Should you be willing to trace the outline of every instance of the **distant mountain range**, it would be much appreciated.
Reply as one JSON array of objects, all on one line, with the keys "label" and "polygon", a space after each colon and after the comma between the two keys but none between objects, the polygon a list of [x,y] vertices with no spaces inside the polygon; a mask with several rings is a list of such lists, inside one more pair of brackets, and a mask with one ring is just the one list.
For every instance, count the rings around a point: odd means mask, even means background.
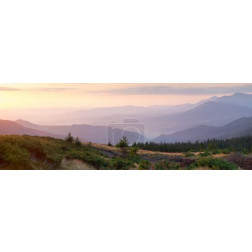
[{"label": "distant mountain range", "polygon": [[215,101],[218,102],[230,104],[242,106],[252,108],[252,95],[250,94],[238,93],[236,93],[230,96],[223,96],[218,98],[214,98]]},{"label": "distant mountain range", "polygon": [[137,142],[141,142],[145,141],[144,135],[137,132],[125,130],[124,129],[114,128],[112,126],[106,127],[108,126],[103,126],[81,125],[83,124],[75,125],[53,126],[38,125],[22,120],[17,120],[16,123],[24,127],[35,130],[47,132],[50,134],[59,134],[63,137],[70,133],[75,137],[79,137],[81,141],[88,142],[92,142],[104,144],[108,143],[109,141],[113,144],[118,143],[120,139],[125,135],[130,143]]},{"label": "distant mountain range", "polygon": [[61,138],[62,136],[56,133],[52,133],[46,132],[40,130],[28,128],[21,125],[16,122],[11,121],[7,120],[0,120],[0,135],[7,135],[11,134],[16,135],[22,135],[41,136],[48,136],[56,138]]},{"label": "distant mountain range", "polygon": [[189,142],[203,141],[209,139],[225,139],[244,136],[252,135],[252,117],[247,117],[249,118],[244,118],[238,119],[230,123],[220,127],[214,127],[203,125],[198,126],[193,128],[182,131],[169,135],[162,135],[154,139],[153,142],[158,142],[156,143],[165,142],[173,143],[176,142]]},{"label": "distant mountain range", "polygon": [[[250,94],[236,93],[230,96],[216,97],[209,98],[209,101],[202,104],[193,109],[183,113],[173,115],[165,118],[167,121],[167,127],[161,130],[164,132],[168,132],[176,127],[175,133],[162,134],[153,140],[156,142],[170,142],[199,141],[206,140],[210,138],[219,138],[223,139],[247,135],[251,134],[252,124],[252,95]],[[163,119],[159,120],[159,124]],[[172,122],[171,126],[168,124]]]},{"label": "distant mountain range", "polygon": [[[15,121],[7,120],[0,120],[0,134],[10,134],[48,136],[59,138],[63,138],[70,132],[74,137],[78,137],[83,141],[101,143],[106,144],[109,140],[114,144],[118,142],[122,136],[126,136],[131,144],[135,141],[141,142],[146,140],[144,136],[156,142],[201,141],[210,138],[229,138],[251,134],[252,124],[252,94],[235,93],[234,95],[218,97],[215,96],[195,104],[185,104],[173,106],[161,106],[141,107],[131,106],[100,108],[79,110],[63,110],[54,117],[57,122],[67,122],[66,124],[58,125],[49,125],[35,124],[25,120],[19,120]],[[29,110],[29,116],[34,119],[39,118],[40,112],[36,114],[36,110]],[[139,119],[134,123],[125,123],[125,119]],[[57,110],[51,112],[48,118],[53,118]],[[41,111],[44,119],[46,115],[46,111]],[[22,118],[22,114],[18,115]]]},{"label": "distant mountain range", "polygon": [[170,134],[179,131],[194,127],[201,125],[216,126],[221,126],[233,121],[242,117],[247,117],[252,116],[252,108],[226,103],[224,103],[213,101],[209,101],[202,104],[197,107],[185,112],[173,114],[173,115],[164,116],[152,118],[145,122],[145,124],[149,131],[166,134]]},{"label": "distant mountain range", "polygon": [[34,124],[26,121],[20,120],[15,121],[5,120],[0,120],[0,135],[20,135],[43,136],[47,136],[62,139],[66,137],[69,132],[75,137],[79,137],[82,141],[87,142],[92,142],[105,144],[109,141],[113,144],[118,143],[122,136],[126,136],[131,144],[136,141],[145,142],[144,136],[137,132],[125,131],[121,129],[113,129],[112,127],[100,126],[82,125],[60,126],[46,126]]}]

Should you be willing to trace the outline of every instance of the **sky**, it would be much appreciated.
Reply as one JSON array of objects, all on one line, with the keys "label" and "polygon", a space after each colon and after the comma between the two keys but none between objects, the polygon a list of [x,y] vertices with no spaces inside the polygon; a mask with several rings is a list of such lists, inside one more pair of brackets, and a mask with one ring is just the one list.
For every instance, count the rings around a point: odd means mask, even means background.
[{"label": "sky", "polygon": [[188,84],[142,83],[96,83],[41,83],[27,84],[0,84],[0,108],[4,109],[27,108],[72,108],[103,107],[131,105],[141,106],[164,105],[174,105],[188,103],[195,103],[201,100],[214,96],[218,96],[229,95],[237,92],[248,93],[252,93],[252,84],[220,84],[216,83],[212,84]]}]

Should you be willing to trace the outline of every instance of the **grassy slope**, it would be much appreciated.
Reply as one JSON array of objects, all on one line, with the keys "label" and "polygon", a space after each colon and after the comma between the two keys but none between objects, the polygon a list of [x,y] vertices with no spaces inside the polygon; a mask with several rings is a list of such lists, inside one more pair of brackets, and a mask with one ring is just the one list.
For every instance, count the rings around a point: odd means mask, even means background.
[{"label": "grassy slope", "polygon": [[68,144],[63,140],[46,137],[20,136],[0,136],[0,168],[3,169],[62,169],[62,162],[64,158],[79,159],[91,164],[97,162],[105,160],[105,158],[98,152],[94,150],[87,146],[77,147],[73,144]]},{"label": "grassy slope", "polygon": [[224,160],[223,156],[217,157],[214,156],[202,157],[200,155],[188,156],[182,153],[162,153],[139,150],[136,154],[133,148],[129,149],[127,154],[123,153],[117,148],[94,144],[84,144],[78,147],[74,143],[70,144],[63,140],[46,137],[22,136],[13,136],[0,136],[0,169],[156,169],[160,170],[165,169],[200,169],[204,168],[211,169],[237,169],[237,166]]}]

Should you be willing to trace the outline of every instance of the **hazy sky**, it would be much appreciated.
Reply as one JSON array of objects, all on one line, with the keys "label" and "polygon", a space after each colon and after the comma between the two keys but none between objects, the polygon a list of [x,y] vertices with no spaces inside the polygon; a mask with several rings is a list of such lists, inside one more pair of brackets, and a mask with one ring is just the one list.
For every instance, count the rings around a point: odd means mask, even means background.
[{"label": "hazy sky", "polygon": [[177,84],[161,84],[157,83],[147,84],[144,83],[140,84],[131,83],[127,84],[121,83],[90,84],[86,83],[70,84],[63,83],[51,84],[37,84],[0,84],[0,90],[1,108],[21,108],[56,107],[103,107],[112,106],[135,105],[143,106],[156,105],[171,105],[187,103],[194,103],[215,95],[228,95],[237,92],[252,93],[252,84]]}]

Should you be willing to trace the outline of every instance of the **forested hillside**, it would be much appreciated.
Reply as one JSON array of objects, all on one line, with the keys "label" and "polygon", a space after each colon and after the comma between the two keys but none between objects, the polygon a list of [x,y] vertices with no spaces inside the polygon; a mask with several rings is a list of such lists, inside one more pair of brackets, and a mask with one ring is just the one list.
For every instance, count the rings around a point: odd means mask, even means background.
[{"label": "forested hillside", "polygon": [[134,143],[133,147],[135,146],[144,150],[158,151],[163,152],[186,152],[191,151],[196,152],[209,151],[213,151],[217,153],[220,152],[227,152],[225,153],[235,152],[252,153],[252,136],[241,137],[228,139],[210,139],[206,141],[201,142],[197,141],[195,143],[189,142],[166,143],[157,143],[153,142],[139,143]]}]

